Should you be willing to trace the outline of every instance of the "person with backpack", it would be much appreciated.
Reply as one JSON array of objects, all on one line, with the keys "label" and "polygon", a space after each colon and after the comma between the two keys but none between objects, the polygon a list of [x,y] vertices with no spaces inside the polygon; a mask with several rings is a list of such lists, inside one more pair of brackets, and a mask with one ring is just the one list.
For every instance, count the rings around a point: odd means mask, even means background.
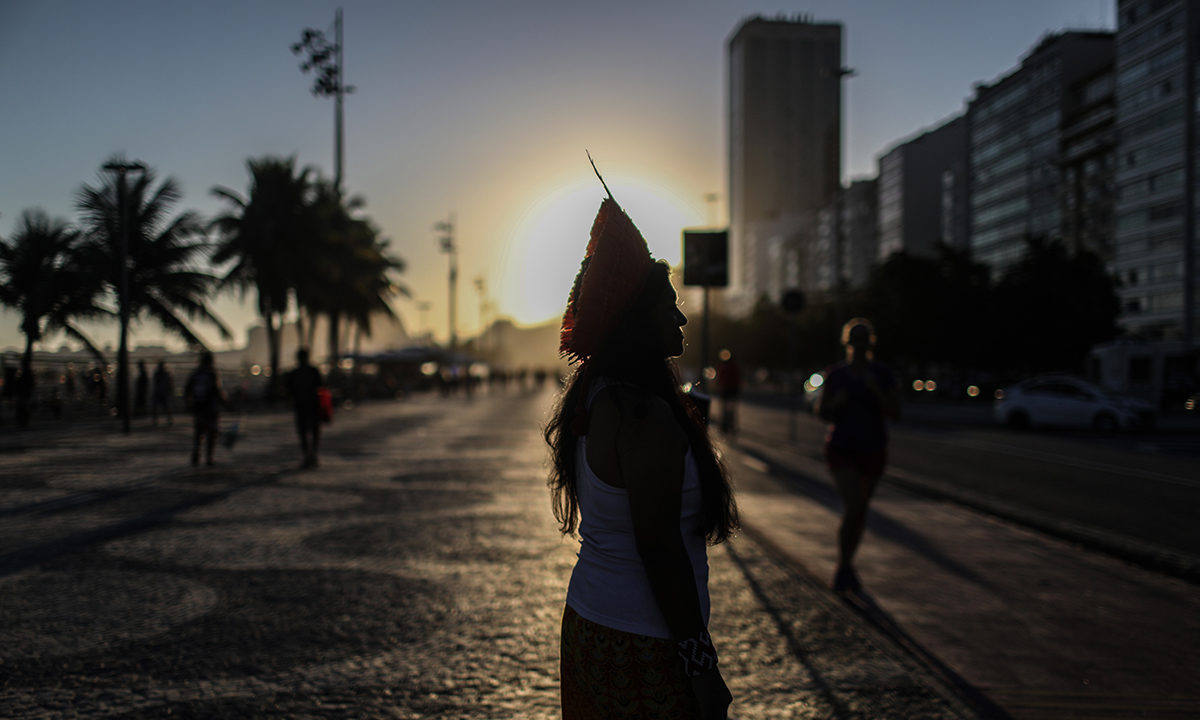
[{"label": "person with backpack", "polygon": [[205,438],[206,464],[213,465],[213,453],[218,429],[220,408],[227,405],[215,367],[213,354],[209,351],[204,351],[200,357],[200,364],[189,376],[186,382],[184,392],[185,406],[191,410],[194,422],[193,443],[191,462],[193,466],[198,465],[201,437]]}]

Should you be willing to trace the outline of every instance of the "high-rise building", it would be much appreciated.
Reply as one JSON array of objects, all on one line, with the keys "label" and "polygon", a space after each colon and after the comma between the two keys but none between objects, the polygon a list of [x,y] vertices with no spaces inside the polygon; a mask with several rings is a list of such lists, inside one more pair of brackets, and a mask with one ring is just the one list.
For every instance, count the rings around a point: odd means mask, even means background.
[{"label": "high-rise building", "polygon": [[970,171],[970,226],[969,249],[974,260],[988,264],[997,275],[1023,255],[1027,236],[1062,239],[1060,184],[1062,180],[1060,156],[1064,110],[1069,88],[1113,63],[1114,34],[1106,32],[1064,32],[1046,36],[1011,73],[990,84],[978,84],[967,111],[968,160]]},{"label": "high-rise building", "polygon": [[878,183],[876,179],[853,180],[843,193],[842,212],[842,242],[843,254],[841,262],[842,273],[848,287],[855,289],[863,287],[868,283],[871,272],[878,259]]},{"label": "high-rise building", "polygon": [[841,82],[843,74],[842,24],[813,22],[810,18],[776,19],[753,17],[743,22],[728,39],[728,105],[729,201],[734,293],[746,310],[763,293],[775,299],[788,287],[803,287],[816,237],[818,212],[832,201],[841,184]]},{"label": "high-rise building", "polygon": [[1080,80],[1067,89],[1063,110],[1062,126],[1060,202],[1062,240],[1072,252],[1088,251],[1096,254],[1110,267],[1113,260],[1116,146],[1116,126],[1115,66],[1109,65]]},{"label": "high-rise building", "polygon": [[819,293],[833,293],[846,289],[857,289],[866,286],[878,256],[877,183],[876,179],[862,179],[853,181],[843,189],[835,202],[822,209],[818,216],[818,233],[812,260],[812,276],[808,279],[811,289]]},{"label": "high-rise building", "polygon": [[1120,324],[1132,335],[1152,340],[1181,340],[1195,351],[1197,313],[1200,309],[1196,290],[1200,277],[1196,259],[1198,246],[1196,181],[1198,116],[1200,112],[1200,90],[1196,80],[1200,32],[1200,7],[1192,0],[1119,0],[1118,11],[1116,79],[1117,111],[1116,228],[1113,267],[1119,279],[1122,304]]},{"label": "high-rise building", "polygon": [[879,158],[879,225],[878,254],[880,261],[899,251],[917,255],[932,255],[938,242],[965,248],[967,236],[967,164],[966,119],[959,115],[936,128],[899,143]]}]

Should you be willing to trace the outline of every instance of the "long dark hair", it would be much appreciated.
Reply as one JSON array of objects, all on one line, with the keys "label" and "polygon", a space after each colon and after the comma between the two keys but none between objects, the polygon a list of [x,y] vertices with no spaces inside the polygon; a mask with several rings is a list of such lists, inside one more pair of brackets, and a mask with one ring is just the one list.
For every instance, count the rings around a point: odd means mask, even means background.
[{"label": "long dark hair", "polygon": [[677,369],[673,360],[662,357],[658,339],[659,329],[649,322],[652,309],[669,286],[669,268],[663,261],[652,265],[642,292],[599,350],[580,364],[567,382],[543,435],[550,448],[552,462],[548,485],[551,491],[554,514],[562,534],[573,534],[578,527],[579,513],[576,470],[577,438],[587,434],[586,399],[593,380],[602,377],[619,381],[649,396],[657,396],[668,403],[676,420],[685,431],[699,472],[703,499],[704,533],[710,545],[727,540],[738,527],[738,514],[727,472],[717,456],[706,429],[693,404],[681,391]]}]

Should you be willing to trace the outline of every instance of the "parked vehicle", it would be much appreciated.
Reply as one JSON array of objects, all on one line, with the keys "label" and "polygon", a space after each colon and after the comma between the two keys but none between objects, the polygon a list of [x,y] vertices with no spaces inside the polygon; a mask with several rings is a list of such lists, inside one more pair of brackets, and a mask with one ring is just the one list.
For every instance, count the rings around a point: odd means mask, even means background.
[{"label": "parked vehicle", "polygon": [[1042,375],[1025,380],[997,391],[993,408],[995,421],[1016,428],[1027,428],[1033,426],[1088,428],[1101,432],[1147,429],[1154,424],[1154,408],[1147,403],[1137,399],[1121,396],[1084,380],[1070,375]]}]

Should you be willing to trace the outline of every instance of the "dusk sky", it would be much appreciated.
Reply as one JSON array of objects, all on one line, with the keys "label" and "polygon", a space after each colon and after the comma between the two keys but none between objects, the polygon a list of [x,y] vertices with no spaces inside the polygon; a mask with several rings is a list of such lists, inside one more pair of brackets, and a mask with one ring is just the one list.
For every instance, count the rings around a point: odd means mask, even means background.
[{"label": "dusk sky", "polygon": [[[439,251],[432,225],[454,212],[460,249],[459,333],[468,336],[480,327],[475,277],[484,276],[496,313],[527,325],[559,316],[603,193],[584,155],[590,149],[615,195],[643,231],[655,255],[678,263],[682,228],[726,221],[725,42],[746,17],[810,14],[815,20],[843,22],[845,63],[858,73],[845,82],[844,177],[874,177],[878,156],[893,144],[962,110],[976,82],[994,80],[1013,68],[1048,30],[1114,28],[1116,0],[810,0],[806,2],[609,0],[601,3],[563,0],[343,2],[346,82],[357,90],[346,99],[345,189],[366,199],[368,213],[408,267],[402,279],[430,309],[425,323],[441,338],[447,327],[447,258]],[[223,208],[209,192],[216,184],[247,192],[246,158],[288,154],[333,176],[333,100],[310,95],[311,80],[289,49],[306,26],[331,30],[338,3],[315,0],[228,2],[0,0],[0,237],[10,237],[22,210],[37,207],[73,222],[75,194],[83,183],[97,183],[99,166],[118,151],[182,183],[185,208],[210,216]],[[242,345],[254,312],[231,294],[215,302],[215,310],[236,332],[232,345],[199,326],[217,350]],[[16,314],[0,311],[0,347],[23,347]],[[424,329],[415,301],[400,299],[394,305],[411,333]],[[134,346],[165,342],[156,324],[133,326]],[[116,322],[88,328],[98,345],[115,344]],[[704,199],[711,191],[721,195],[714,209]]]}]

